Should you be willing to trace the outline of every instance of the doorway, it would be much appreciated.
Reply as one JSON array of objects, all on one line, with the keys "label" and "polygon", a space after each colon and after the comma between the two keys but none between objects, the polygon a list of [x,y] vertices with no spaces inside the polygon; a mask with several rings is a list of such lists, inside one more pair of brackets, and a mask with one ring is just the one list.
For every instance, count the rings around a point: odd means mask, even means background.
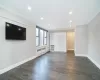
[{"label": "doorway", "polygon": [[68,31],[67,34],[67,40],[66,38],[67,42],[66,41],[67,45],[67,52],[74,52],[74,46],[75,42],[74,44],[75,40],[75,32],[73,31]]}]

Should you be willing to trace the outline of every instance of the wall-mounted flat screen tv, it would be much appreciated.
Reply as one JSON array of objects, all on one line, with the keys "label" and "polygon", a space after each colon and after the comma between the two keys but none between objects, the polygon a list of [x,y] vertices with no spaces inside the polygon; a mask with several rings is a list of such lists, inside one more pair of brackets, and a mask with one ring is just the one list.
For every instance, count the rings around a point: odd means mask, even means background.
[{"label": "wall-mounted flat screen tv", "polygon": [[5,26],[6,24],[6,40],[26,40],[26,28],[24,28],[20,26],[6,22]]}]

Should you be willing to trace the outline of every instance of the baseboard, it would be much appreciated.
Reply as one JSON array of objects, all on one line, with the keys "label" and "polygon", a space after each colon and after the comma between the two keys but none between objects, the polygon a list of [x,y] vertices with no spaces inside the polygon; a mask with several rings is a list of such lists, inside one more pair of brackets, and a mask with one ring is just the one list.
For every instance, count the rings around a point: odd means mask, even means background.
[{"label": "baseboard", "polygon": [[100,65],[94,60],[89,56],[88,55],[88,59],[91,61],[100,69]]},{"label": "baseboard", "polygon": [[94,60],[89,56],[88,55],[80,54],[75,54],[75,56],[87,57],[92,63],[94,63],[100,70],[100,65]]},{"label": "baseboard", "polygon": [[85,54],[75,54],[75,56],[87,57],[87,55]]},{"label": "baseboard", "polygon": [[60,53],[66,53],[66,51],[51,51],[49,52]]},{"label": "baseboard", "polygon": [[74,51],[74,49],[67,49],[70,51]]},{"label": "baseboard", "polygon": [[24,64],[24,63],[36,58],[36,56],[32,57],[22,61],[12,65],[8,67],[1,70],[0,69],[0,74],[2,74],[18,66]]},{"label": "baseboard", "polygon": [[[1,70],[0,69],[0,74],[2,74],[6,72],[19,66],[25,63],[38,57],[44,54],[40,54],[39,55],[31,57],[32,58],[29,58],[17,63],[10,66]],[[43,53],[45,54],[46,53],[48,52]]]}]

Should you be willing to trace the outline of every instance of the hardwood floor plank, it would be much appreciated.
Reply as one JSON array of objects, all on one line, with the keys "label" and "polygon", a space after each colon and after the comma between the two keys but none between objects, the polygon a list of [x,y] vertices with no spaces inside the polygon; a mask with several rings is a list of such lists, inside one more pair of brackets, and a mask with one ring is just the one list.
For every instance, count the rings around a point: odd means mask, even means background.
[{"label": "hardwood floor plank", "polygon": [[35,59],[36,60],[32,60],[20,66],[5,73],[1,75],[0,76],[0,80],[100,80],[100,71],[88,58],[84,57],[75,57],[73,52],[68,52],[67,54],[65,53],[54,52],[52,53],[50,52],[40,57]]}]

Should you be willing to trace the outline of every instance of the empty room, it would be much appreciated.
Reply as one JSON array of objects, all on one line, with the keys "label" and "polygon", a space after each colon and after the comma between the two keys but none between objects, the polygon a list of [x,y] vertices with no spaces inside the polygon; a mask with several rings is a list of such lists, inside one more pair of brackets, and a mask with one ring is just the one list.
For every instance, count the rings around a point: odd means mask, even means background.
[{"label": "empty room", "polygon": [[0,80],[100,80],[100,0],[48,0],[0,0]]}]

